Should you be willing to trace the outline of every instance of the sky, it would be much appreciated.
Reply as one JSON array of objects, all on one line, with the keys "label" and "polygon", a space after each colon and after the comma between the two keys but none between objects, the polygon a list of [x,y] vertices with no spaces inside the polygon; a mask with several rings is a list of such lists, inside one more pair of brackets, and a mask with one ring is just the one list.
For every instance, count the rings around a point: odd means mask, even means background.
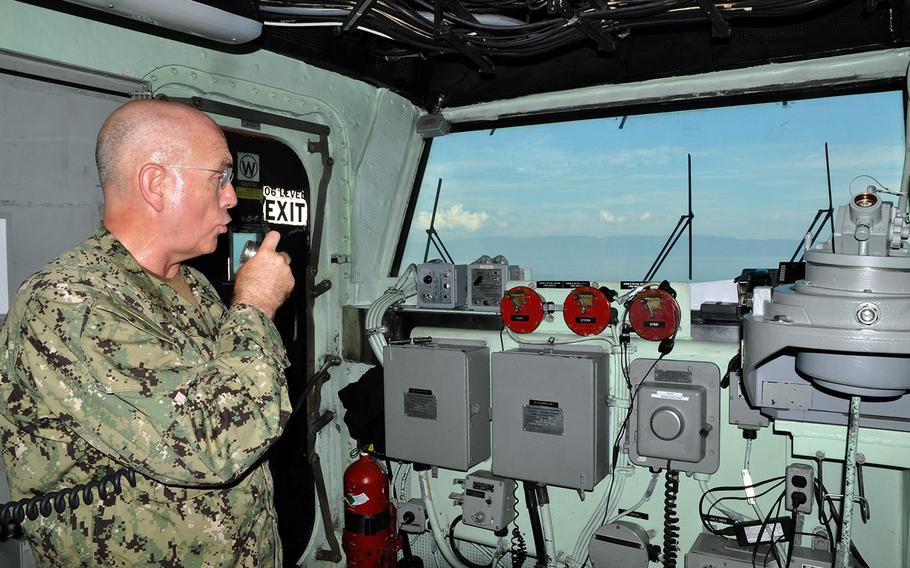
[{"label": "sky", "polygon": [[[871,183],[897,190],[903,165],[904,143],[903,104],[900,91],[631,116],[548,124],[459,133],[434,139],[405,253],[405,262],[421,262],[437,183],[442,177],[442,188],[436,222],[438,232],[458,263],[471,261],[482,254],[495,255],[498,240],[510,236],[510,250],[547,277],[613,279],[641,277],[687,207],[687,153],[692,155],[693,229],[696,246],[710,236],[729,239],[727,249],[694,256],[699,267],[692,280],[709,280],[772,261],[786,252],[787,260],[818,209],[828,207],[824,144],[828,142],[834,209]],[[533,254],[543,238],[558,239],[566,237],[589,237],[615,250],[577,251],[558,259]],[[685,279],[688,274],[678,274],[686,251],[674,250],[675,273],[663,277]],[[640,247],[636,258],[624,257],[619,267],[615,249]],[[548,268],[551,264],[573,274],[556,275]],[[585,275],[593,267],[613,273]],[[819,239],[827,240],[831,233],[826,228]],[[855,178],[865,174],[878,179]],[[736,239],[748,239],[748,247]]]}]

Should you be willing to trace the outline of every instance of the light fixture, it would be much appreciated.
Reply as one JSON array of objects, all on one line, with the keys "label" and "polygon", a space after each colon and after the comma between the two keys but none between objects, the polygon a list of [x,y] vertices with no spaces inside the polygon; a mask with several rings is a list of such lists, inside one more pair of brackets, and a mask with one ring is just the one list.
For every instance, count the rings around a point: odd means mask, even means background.
[{"label": "light fixture", "polygon": [[240,16],[214,7],[190,0],[66,0],[69,2],[161,27],[219,42],[231,44],[242,44],[253,40],[261,35],[262,22]]}]

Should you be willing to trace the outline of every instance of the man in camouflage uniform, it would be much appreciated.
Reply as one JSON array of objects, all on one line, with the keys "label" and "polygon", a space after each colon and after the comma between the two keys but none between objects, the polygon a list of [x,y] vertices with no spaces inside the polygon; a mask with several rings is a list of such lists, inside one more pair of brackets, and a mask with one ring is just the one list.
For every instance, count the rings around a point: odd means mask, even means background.
[{"label": "man in camouflage uniform", "polygon": [[180,262],[214,250],[230,219],[227,210],[237,203],[231,180],[231,155],[219,127],[203,114],[182,105],[158,101],[134,101],[115,111],[100,129],[96,154],[105,202],[103,225],[94,235],[45,266],[23,284],[0,333],[0,434],[13,496],[17,499],[91,482],[125,467],[136,471],[139,485],[93,503],[22,524],[42,566],[281,566],[281,556],[269,472],[261,457],[281,432],[290,414],[284,372],[288,359],[271,318],[294,286],[286,255],[275,251],[279,234],[269,233],[257,254],[238,271],[233,304],[227,309],[204,277]]}]

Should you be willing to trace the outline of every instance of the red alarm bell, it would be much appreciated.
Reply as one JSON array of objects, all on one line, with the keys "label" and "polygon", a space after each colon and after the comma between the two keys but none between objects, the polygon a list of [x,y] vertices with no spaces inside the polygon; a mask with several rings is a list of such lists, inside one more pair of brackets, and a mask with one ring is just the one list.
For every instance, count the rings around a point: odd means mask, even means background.
[{"label": "red alarm bell", "polygon": [[596,288],[585,286],[580,286],[568,294],[563,306],[563,316],[566,324],[573,333],[584,336],[599,334],[609,325],[611,316],[610,303],[605,294]]},{"label": "red alarm bell", "polygon": [[645,340],[654,341],[662,341],[670,338],[676,333],[681,317],[680,307],[674,297],[669,293],[661,289],[652,289],[643,291],[636,295],[628,309],[629,315],[629,321],[635,333]]},{"label": "red alarm bell", "polygon": [[535,331],[542,321],[545,314],[544,309],[544,301],[536,291],[526,286],[518,286],[505,291],[500,303],[500,314],[504,325],[514,333],[525,334]]}]

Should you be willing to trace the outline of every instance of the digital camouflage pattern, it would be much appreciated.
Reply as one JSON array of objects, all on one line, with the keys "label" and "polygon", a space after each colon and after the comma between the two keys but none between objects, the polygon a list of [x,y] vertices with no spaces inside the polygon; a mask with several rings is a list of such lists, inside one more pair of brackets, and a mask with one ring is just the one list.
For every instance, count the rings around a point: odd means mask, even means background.
[{"label": "digital camouflage pattern", "polygon": [[113,497],[22,524],[42,566],[151,566],[172,567],[281,566],[281,553],[272,498],[272,478],[261,456],[280,434],[290,413],[284,374],[288,361],[278,332],[271,321],[254,306],[236,305],[226,309],[205,277],[185,266],[181,269],[199,303],[198,307],[143,271],[131,254],[104,228],[48,265],[22,285],[0,334],[0,439],[14,500],[92,481],[126,466],[137,471],[138,485]]}]

